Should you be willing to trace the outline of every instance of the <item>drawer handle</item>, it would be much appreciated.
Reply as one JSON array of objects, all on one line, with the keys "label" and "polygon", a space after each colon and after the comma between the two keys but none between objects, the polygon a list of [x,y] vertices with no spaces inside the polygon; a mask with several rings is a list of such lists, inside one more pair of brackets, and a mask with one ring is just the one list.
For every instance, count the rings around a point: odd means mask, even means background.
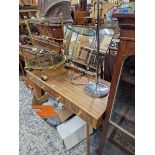
[{"label": "drawer handle", "polygon": [[60,96],[55,99],[58,101],[60,101],[61,97],[62,96]]},{"label": "drawer handle", "polygon": [[77,116],[80,116],[82,113],[80,110],[77,114]]},{"label": "drawer handle", "polygon": [[46,86],[42,86],[41,89],[44,89],[45,87]]}]

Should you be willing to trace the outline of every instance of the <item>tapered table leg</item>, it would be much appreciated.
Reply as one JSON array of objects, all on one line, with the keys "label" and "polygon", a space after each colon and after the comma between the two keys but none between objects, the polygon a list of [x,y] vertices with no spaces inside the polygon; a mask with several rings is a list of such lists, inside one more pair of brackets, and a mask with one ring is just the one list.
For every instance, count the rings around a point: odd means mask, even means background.
[{"label": "tapered table leg", "polygon": [[19,63],[23,76],[25,75],[25,72],[20,59],[19,58]]},{"label": "tapered table leg", "polygon": [[32,107],[34,105],[38,105],[39,101],[38,101],[36,96],[34,95],[33,94],[32,103]]},{"label": "tapered table leg", "polygon": [[86,136],[87,150],[87,155],[90,155],[90,141],[89,128],[89,124],[87,122],[86,127]]}]

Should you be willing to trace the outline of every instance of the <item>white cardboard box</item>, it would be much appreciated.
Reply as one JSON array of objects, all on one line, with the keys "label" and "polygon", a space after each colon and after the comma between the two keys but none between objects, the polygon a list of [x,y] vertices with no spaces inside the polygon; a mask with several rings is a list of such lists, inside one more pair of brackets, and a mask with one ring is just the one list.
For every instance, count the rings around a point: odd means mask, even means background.
[{"label": "white cardboard box", "polygon": [[[79,117],[77,116],[74,117],[69,120],[65,122],[60,125],[57,126],[57,130],[61,138],[62,138],[67,150],[71,149],[74,146],[80,142],[84,139],[86,138],[86,122]],[[90,129],[90,134],[94,133],[93,132],[93,130],[91,127]]]}]

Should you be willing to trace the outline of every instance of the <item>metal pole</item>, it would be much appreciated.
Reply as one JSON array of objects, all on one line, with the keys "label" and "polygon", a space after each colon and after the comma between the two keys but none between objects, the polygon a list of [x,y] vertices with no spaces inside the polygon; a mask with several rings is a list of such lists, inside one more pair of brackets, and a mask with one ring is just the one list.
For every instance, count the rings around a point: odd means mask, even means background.
[{"label": "metal pole", "polygon": [[32,35],[29,24],[27,19],[23,20],[25,21],[25,24],[30,37],[32,45],[33,47],[35,45],[33,39]]},{"label": "metal pole", "polygon": [[60,14],[61,24],[62,28],[63,38],[64,40],[64,20],[61,12]]},{"label": "metal pole", "polygon": [[100,44],[99,31],[99,18],[100,20],[99,13],[99,0],[97,0],[97,22],[96,35],[96,41],[97,47],[96,60],[96,64],[97,62],[96,66],[97,64],[96,69],[96,84],[98,84],[98,79],[99,65],[99,54]]},{"label": "metal pole", "polygon": [[100,6],[99,0],[97,0],[97,20],[96,35],[96,50],[97,48],[96,55],[96,81],[91,81],[87,84],[85,85],[84,90],[90,95],[95,97],[99,97],[107,95],[109,92],[109,88],[104,84],[99,82],[98,80],[99,64],[99,54],[100,44],[99,29],[99,24],[100,26],[99,21],[100,17],[99,16],[99,8],[100,10],[99,6]]}]

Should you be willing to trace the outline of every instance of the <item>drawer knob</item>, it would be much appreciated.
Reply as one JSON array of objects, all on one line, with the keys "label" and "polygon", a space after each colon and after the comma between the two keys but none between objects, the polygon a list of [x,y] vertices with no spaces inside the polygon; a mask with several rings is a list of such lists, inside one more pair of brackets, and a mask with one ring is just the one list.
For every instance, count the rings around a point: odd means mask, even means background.
[{"label": "drawer knob", "polygon": [[82,113],[80,110],[77,114],[77,116],[80,116]]},{"label": "drawer knob", "polygon": [[42,86],[41,89],[44,89],[45,87],[46,86]]},{"label": "drawer knob", "polygon": [[43,81],[47,81],[48,79],[49,78],[45,75],[42,75],[41,78]]},{"label": "drawer knob", "polygon": [[55,99],[58,101],[60,101],[61,97],[62,96],[60,96]]}]

